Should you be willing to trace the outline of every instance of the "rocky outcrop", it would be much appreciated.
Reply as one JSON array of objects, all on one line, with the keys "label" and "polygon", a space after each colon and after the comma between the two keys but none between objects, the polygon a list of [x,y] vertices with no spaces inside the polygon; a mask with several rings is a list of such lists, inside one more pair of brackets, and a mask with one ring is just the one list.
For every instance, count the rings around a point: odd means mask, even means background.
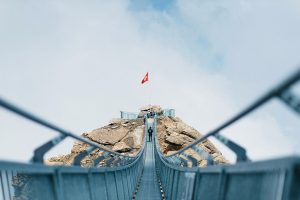
[{"label": "rocky outcrop", "polygon": [[126,136],[129,130],[121,125],[112,125],[111,127],[107,128],[101,128],[94,130],[91,132],[85,135],[85,137],[97,143],[105,145],[114,145],[119,141]]},{"label": "rocky outcrop", "polygon": [[127,145],[124,141],[122,141],[117,143],[113,146],[112,150],[120,153],[125,152],[127,152],[131,150],[131,147]]},{"label": "rocky outcrop", "polygon": [[159,115],[161,115],[163,112],[162,108],[160,106],[156,105],[146,105],[148,106],[144,106],[140,108],[140,111],[138,115],[139,118],[143,118],[145,114],[149,113],[150,112],[154,112],[158,114]]},{"label": "rocky outcrop", "polygon": [[[110,150],[131,156],[136,156],[143,144],[144,132],[144,122],[143,118],[140,118],[132,120],[128,120],[116,118],[111,120],[106,126],[82,134],[82,136],[103,146]],[[183,122],[179,117],[165,117],[162,115],[163,111],[161,107],[148,105],[141,108],[139,115],[143,117],[146,114],[150,112],[154,112],[158,113],[158,123],[157,130],[160,146],[160,150],[166,155],[171,155],[182,149],[201,136],[201,135],[197,130]],[[76,155],[87,149],[89,145],[82,142],[75,142],[69,154],[53,157],[46,161],[46,164],[51,165],[71,165]],[[221,153],[208,139],[197,145],[212,156],[215,164],[227,164],[228,162]],[[86,167],[93,166],[95,159],[103,155],[103,151],[96,149],[88,156],[81,161],[81,166]],[[198,162],[198,166],[203,167],[207,165],[207,161],[196,153],[193,149],[188,149],[185,153],[195,158]],[[104,163],[100,163],[101,166]],[[151,124],[151,119],[149,121]]]},{"label": "rocky outcrop", "polygon": [[[166,155],[171,155],[175,153],[179,150],[187,146],[198,138],[202,135],[195,129],[189,126],[183,122],[180,118],[176,117],[159,117],[158,122],[157,129],[158,137],[160,145],[160,150]],[[206,140],[201,143],[196,145],[211,155],[213,159],[215,164],[227,164],[229,163],[222,154],[209,140]],[[195,158],[198,162],[198,166],[201,167],[207,166],[207,161],[196,153],[193,149],[189,149],[185,151],[185,153]]]},{"label": "rocky outcrop", "polygon": [[[91,131],[92,132],[83,133],[82,136],[101,145],[106,148],[126,155],[132,156],[136,156],[143,144],[144,132],[144,124],[143,119],[126,120],[124,119],[112,119],[109,124],[101,128],[96,129]],[[79,141],[75,141],[73,145],[70,154],[53,157],[44,162],[48,165],[71,165],[75,157],[80,153],[87,149],[89,145]],[[88,156],[81,161],[81,166],[85,167],[89,167],[93,166],[95,159],[103,155],[105,153],[97,148]]]}]

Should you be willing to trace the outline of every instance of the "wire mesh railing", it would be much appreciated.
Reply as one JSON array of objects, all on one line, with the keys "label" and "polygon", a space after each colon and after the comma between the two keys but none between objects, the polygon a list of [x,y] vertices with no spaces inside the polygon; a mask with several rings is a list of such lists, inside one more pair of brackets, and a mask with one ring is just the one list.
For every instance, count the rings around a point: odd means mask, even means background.
[{"label": "wire mesh railing", "polygon": [[143,153],[133,162],[124,166],[90,168],[55,166],[47,166],[39,164],[26,164],[4,161],[0,161],[0,199],[7,200],[31,200],[35,199],[56,200],[94,200],[98,199],[115,200],[132,199],[136,187],[143,170],[145,154]]},{"label": "wire mesh railing", "polygon": [[158,175],[158,181],[161,185],[165,199],[179,200],[183,199],[188,200],[214,200],[225,199],[236,200],[243,199],[245,200],[260,199],[297,200],[300,196],[299,184],[300,182],[300,157],[290,157],[258,162],[241,162],[234,165],[217,165],[201,168],[193,166],[188,168],[187,162],[191,161],[187,155],[181,155],[175,158],[173,157],[166,159],[166,157],[160,150],[160,145],[157,134],[157,122],[155,117],[153,127],[154,132],[155,158],[156,171]]},{"label": "wire mesh railing", "polygon": [[[65,200],[70,199],[74,200],[91,199],[132,199],[139,178],[142,173],[145,157],[146,134],[144,133],[143,144],[139,152],[136,156],[130,156],[120,153],[112,151],[94,142],[72,133],[50,123],[0,98],[0,106],[23,117],[52,130],[59,132],[58,136],[42,145],[34,150],[34,155],[31,160],[31,164],[20,163],[4,161],[0,161],[0,199],[13,199],[17,200],[34,199],[54,199]],[[67,137],[73,138],[89,145],[87,149],[81,152],[74,158],[72,166],[68,167],[64,166],[46,166],[42,164],[45,153],[47,152]],[[103,155],[95,159],[93,167],[89,168],[85,168],[79,167],[81,162],[85,157],[90,155],[96,149],[103,151]],[[104,165],[99,166],[100,161],[105,161]]]},{"label": "wire mesh railing", "polygon": [[32,162],[43,163],[44,161],[44,155],[51,149],[68,137],[78,140],[89,145],[89,148],[82,152],[75,160],[74,165],[78,164],[80,161],[82,159],[93,151],[97,149],[107,153],[106,155],[112,156],[116,159],[121,159],[126,158],[125,164],[128,164],[136,159],[136,157],[129,156],[122,153],[115,152],[111,150],[92,141],[77,135],[50,123],[43,119],[12,104],[0,97],[0,106],[12,112],[29,120],[59,133],[59,135],[48,141],[34,150],[34,154],[31,160]]},{"label": "wire mesh railing", "polygon": [[137,119],[138,118],[138,114],[136,113],[130,112],[120,111],[120,115],[121,119],[130,119],[128,120],[133,119]]},{"label": "wire mesh railing", "polygon": [[208,164],[213,165],[214,163],[212,157],[206,152],[201,149],[197,145],[203,142],[209,138],[209,137],[213,137],[220,141],[224,145],[236,154],[236,162],[249,161],[247,154],[246,148],[242,146],[225,136],[221,134],[224,129],[235,123],[242,118],[246,116],[255,110],[259,109],[260,107],[269,102],[273,99],[276,98],[283,102],[286,105],[298,114],[300,114],[300,98],[296,94],[292,92],[292,86],[298,82],[300,78],[300,69],[294,73],[282,82],[277,86],[273,88],[245,109],[227,121],[206,134],[201,137],[197,139],[193,142],[175,153],[164,157],[167,162],[180,166],[186,164],[182,161],[181,157],[186,157],[186,160],[193,160],[185,153],[188,149],[198,153],[201,157],[206,159],[209,161]]},{"label": "wire mesh railing", "polygon": [[165,109],[164,108],[163,113],[164,116],[175,117],[175,109]]},{"label": "wire mesh railing", "polygon": [[[168,156],[163,154],[160,150],[160,146],[157,133],[157,115],[155,115],[154,129],[155,145],[156,150],[155,152],[157,172],[164,192],[165,198],[175,200],[184,199],[188,200],[193,199],[217,199],[237,199],[245,199],[249,200],[256,199],[282,199],[287,200],[300,198],[300,192],[299,188],[300,178],[300,158],[295,156],[258,162],[240,162],[243,161],[250,161],[247,155],[245,148],[226,137],[220,134],[222,130],[249,114],[274,98],[278,98],[294,111],[299,114],[300,106],[299,98],[292,92],[291,88],[300,78],[300,69],[298,71],[267,93],[244,110],[223,124],[207,134],[196,140],[192,143],[173,154]],[[215,137],[236,154],[237,158],[237,164],[233,165],[215,165],[212,156],[196,145],[206,140],[211,136]],[[186,152],[191,149],[208,162],[208,167],[202,168],[197,167],[197,162]],[[188,162],[192,164],[188,168]]]}]

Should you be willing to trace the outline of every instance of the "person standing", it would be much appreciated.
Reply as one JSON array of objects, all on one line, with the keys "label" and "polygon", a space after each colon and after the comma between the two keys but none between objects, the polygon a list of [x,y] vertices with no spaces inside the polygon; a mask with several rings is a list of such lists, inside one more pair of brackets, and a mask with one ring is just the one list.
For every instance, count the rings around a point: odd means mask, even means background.
[{"label": "person standing", "polygon": [[153,129],[152,130],[151,125],[148,130],[148,134],[149,140],[147,140],[151,142],[152,141],[152,137]]}]

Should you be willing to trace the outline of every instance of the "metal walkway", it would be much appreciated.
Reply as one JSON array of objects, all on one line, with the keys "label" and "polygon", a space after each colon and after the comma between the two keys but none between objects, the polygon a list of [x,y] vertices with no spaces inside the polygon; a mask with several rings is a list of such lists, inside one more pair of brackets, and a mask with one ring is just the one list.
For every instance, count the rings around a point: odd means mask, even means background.
[{"label": "metal walkway", "polygon": [[[300,97],[294,92],[293,87],[300,79],[300,69],[298,71],[235,116],[172,155],[165,155],[161,153],[157,133],[157,121],[162,117],[174,117],[175,111],[171,108],[159,113],[149,113],[145,115],[145,134],[149,126],[153,127],[153,142],[146,142],[146,133],[144,137],[144,142],[138,155],[133,157],[112,151],[96,143],[58,127],[0,98],[0,106],[43,126],[59,133],[56,137],[36,148],[30,163],[19,163],[0,160],[0,200],[84,200],[94,200],[98,199],[111,200],[130,200],[134,198],[140,200],[150,200],[162,199],[161,192],[162,186],[164,199],[173,200],[259,200],[300,200],[300,157],[295,156],[257,162],[253,162],[248,158],[246,148],[221,134],[223,130],[264,105],[274,99],[279,100],[300,116]],[[44,155],[52,148],[67,137],[73,138],[90,145],[90,147],[76,156],[71,166],[43,166]],[[210,154],[198,147],[199,143],[210,137],[214,137],[236,154],[236,163],[229,165],[216,165]],[[94,166],[90,168],[83,168],[79,166],[81,161],[97,148],[105,153],[94,161]],[[192,150],[207,161],[208,166],[202,169],[197,166],[197,160],[188,154],[188,150]],[[121,118],[134,119],[139,115],[132,113],[121,112]],[[100,162],[104,162],[104,166],[98,166]]]},{"label": "metal walkway", "polygon": [[146,153],[146,159],[145,161],[143,174],[141,180],[141,184],[137,194],[137,198],[135,199],[141,200],[139,199],[148,200],[160,200],[162,199],[158,184],[158,182],[156,178],[155,167],[154,147],[153,142],[147,142]]}]

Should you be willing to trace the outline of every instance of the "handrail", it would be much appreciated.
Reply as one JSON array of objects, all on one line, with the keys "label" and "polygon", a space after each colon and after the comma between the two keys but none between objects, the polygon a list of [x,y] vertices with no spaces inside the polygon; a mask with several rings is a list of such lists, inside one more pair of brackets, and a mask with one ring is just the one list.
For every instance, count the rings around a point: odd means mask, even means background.
[{"label": "handrail", "polygon": [[219,132],[232,124],[250,113],[266,103],[267,102],[273,98],[276,97],[280,98],[282,100],[281,95],[286,91],[294,84],[300,79],[300,67],[297,71],[282,82],[277,86],[272,89],[257,100],[245,109],[224,123],[193,142],[192,143],[173,154],[164,157],[166,157],[166,158],[178,155],[182,153],[188,149],[202,142],[211,136],[214,136],[221,133]]},{"label": "handrail", "polygon": [[134,119],[138,118],[138,114],[136,113],[124,111],[120,111],[120,115],[121,119]]},{"label": "handrail", "polygon": [[76,166],[51,166],[43,165],[40,163],[25,163],[5,161],[0,160],[0,172],[1,176],[0,180],[0,198],[7,199],[58,199],[70,199],[96,199],[100,196],[105,199],[133,199],[135,192],[139,186],[138,180],[139,180],[142,174],[145,158],[145,143],[146,134],[144,134],[144,142],[140,152],[132,162],[123,164],[123,160],[118,160],[121,158],[119,155],[117,160],[112,160],[111,164],[107,164],[102,167],[92,167],[88,168]]},{"label": "handrail", "polygon": [[[12,104],[0,97],[0,106],[10,111],[27,119],[43,126],[60,133],[60,136],[57,137],[51,140],[35,150],[35,155],[34,156],[32,161],[37,162],[41,162],[41,157],[43,158],[44,154],[49,150],[55,146],[60,142],[67,137],[70,137],[90,145],[103,151],[109,152],[110,154],[125,157],[131,160],[135,160],[137,158],[135,157],[129,156],[116,152],[110,150],[92,141],[76,135],[57,126],[52,124],[33,114]],[[39,154],[41,155],[36,155],[36,153]],[[41,150],[40,152],[36,150]]]}]

